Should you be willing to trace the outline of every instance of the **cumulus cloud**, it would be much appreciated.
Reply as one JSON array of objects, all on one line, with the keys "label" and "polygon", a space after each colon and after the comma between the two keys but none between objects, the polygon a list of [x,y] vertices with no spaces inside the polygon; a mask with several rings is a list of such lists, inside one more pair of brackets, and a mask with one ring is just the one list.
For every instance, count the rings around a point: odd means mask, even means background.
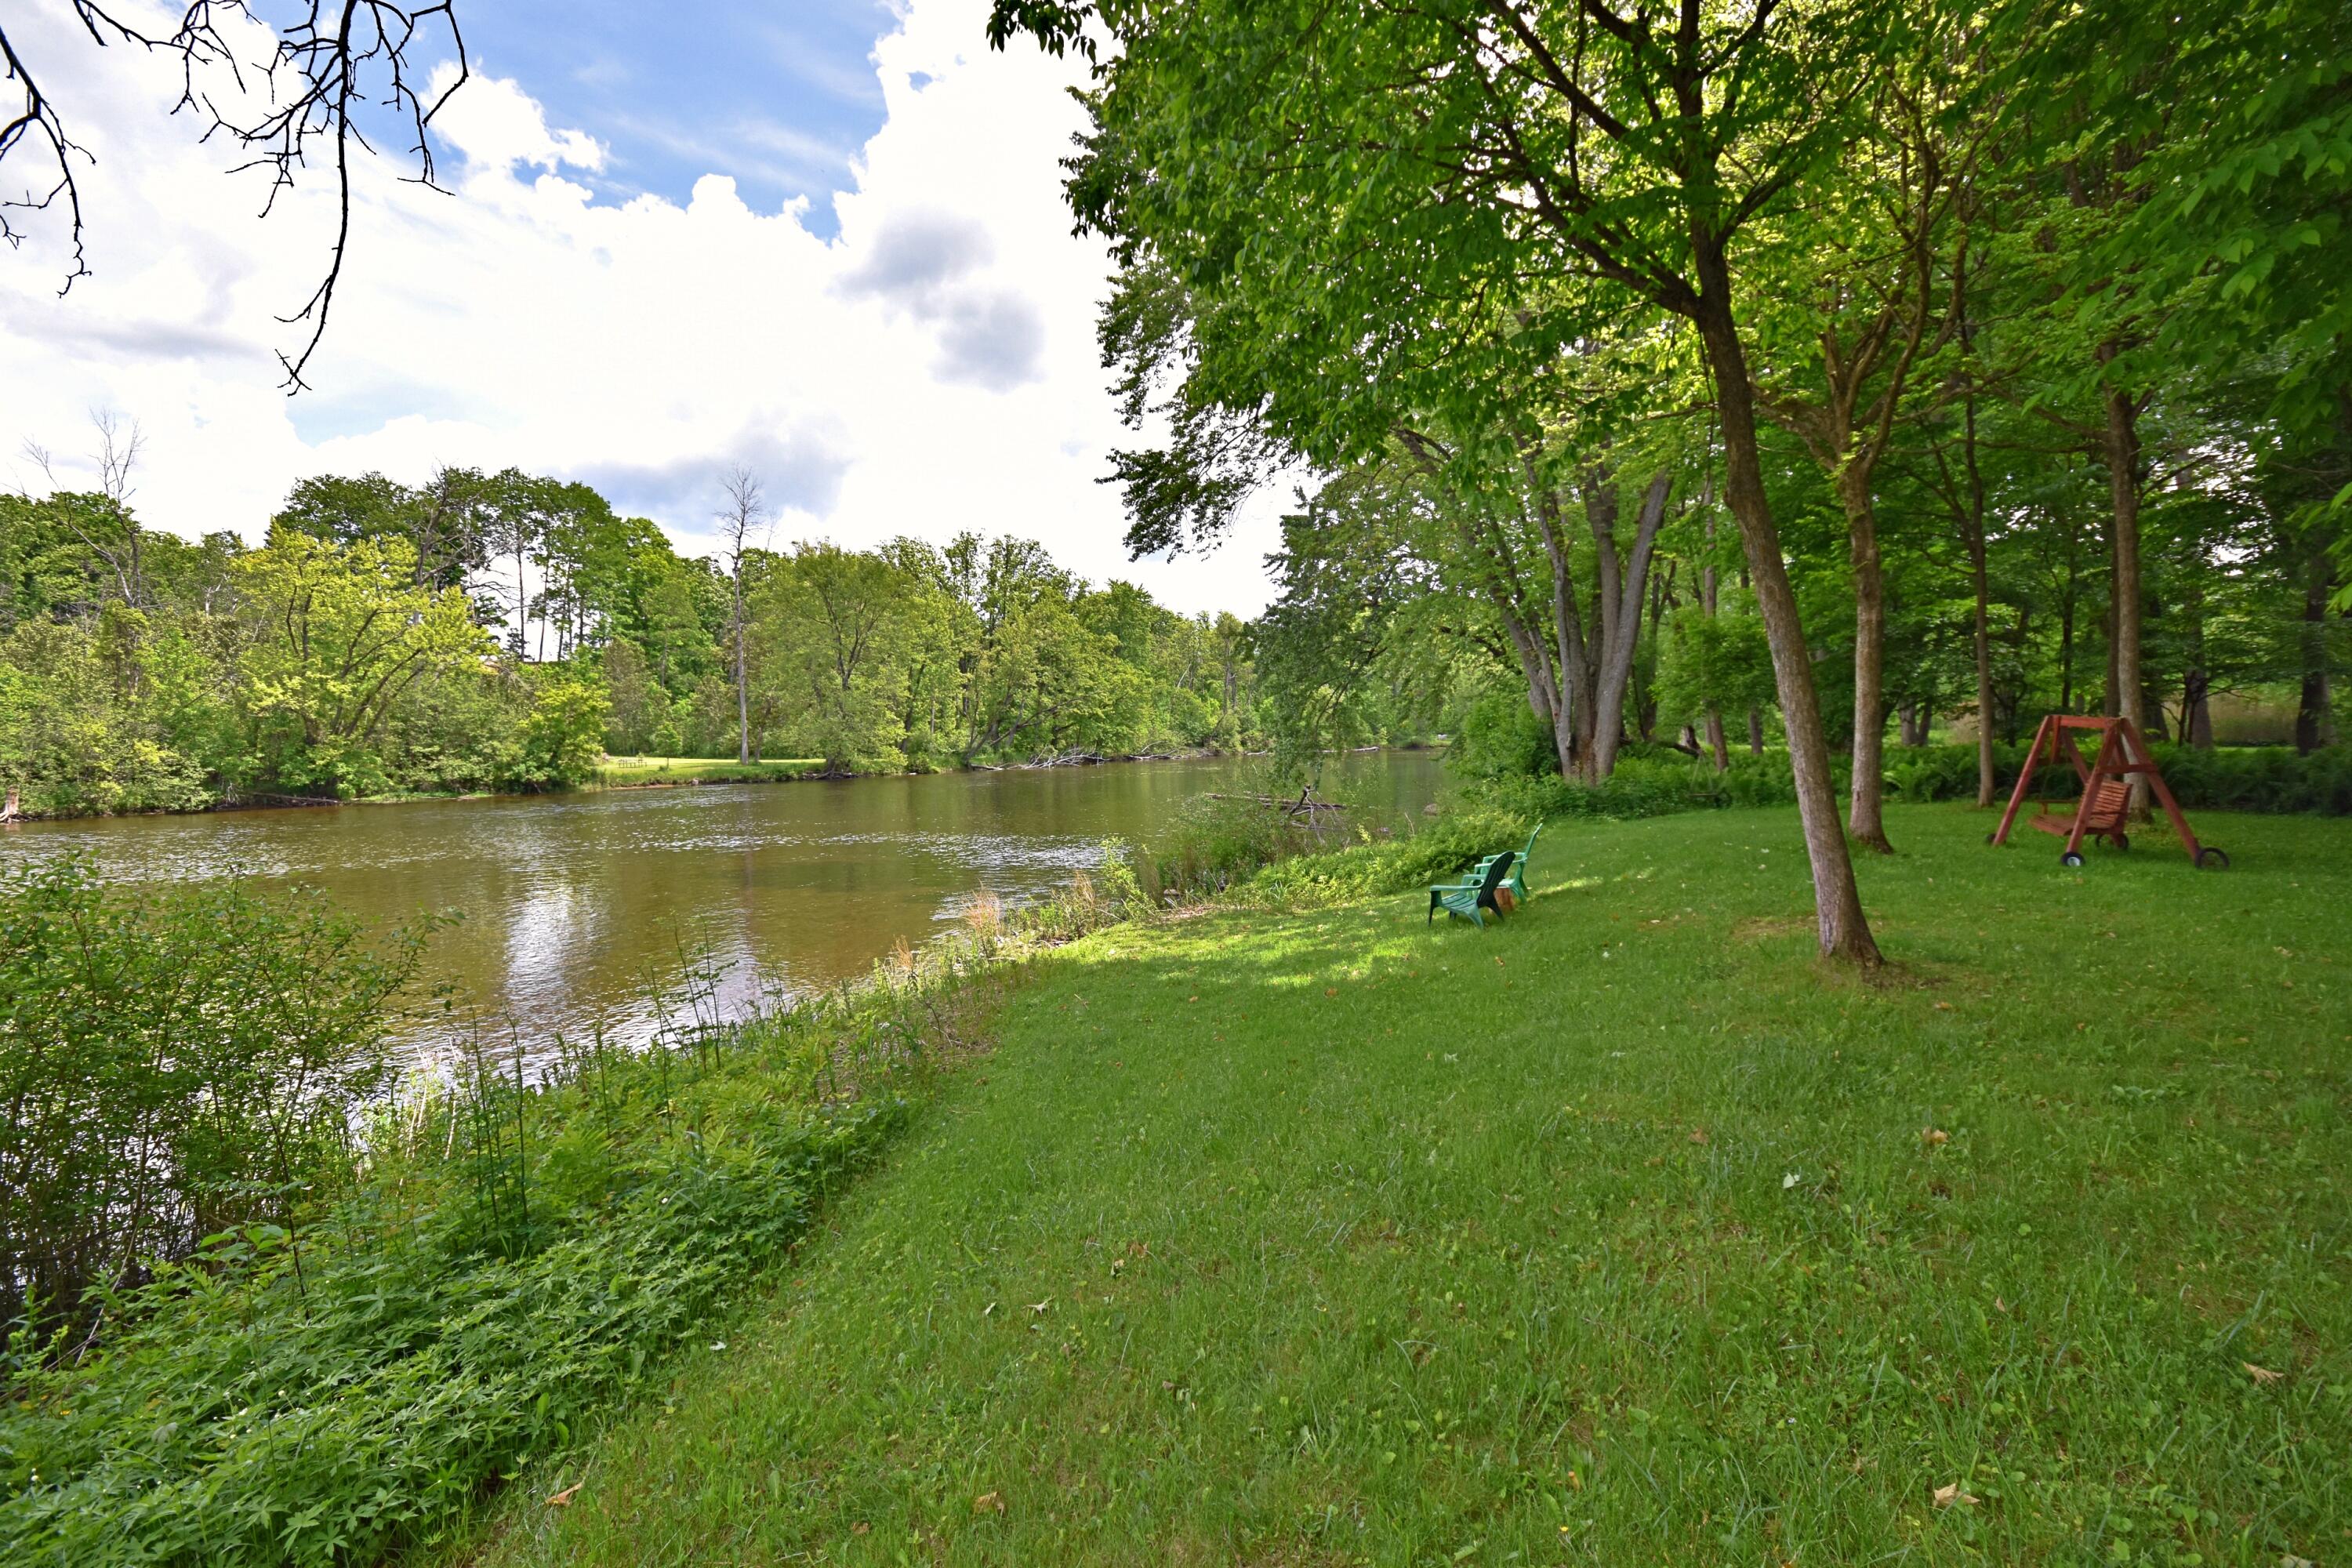
[{"label": "cumulus cloud", "polygon": [[477,77],[445,111],[446,195],[400,183],[391,163],[366,171],[356,190],[355,240],[327,342],[309,373],[319,391],[289,404],[278,393],[274,354],[296,331],[276,321],[316,284],[334,216],[321,184],[257,220],[262,187],[224,174],[221,153],[163,112],[176,88],[153,61],[78,39],[68,0],[36,0],[11,35],[37,51],[100,160],[86,184],[96,275],[55,299],[62,262],[53,240],[0,258],[0,428],[68,456],[87,444],[84,409],[110,406],[146,430],[142,515],[186,534],[229,527],[256,539],[291,483],[310,473],[374,469],[417,480],[440,463],[509,466],[591,480],[694,549],[708,549],[714,479],[735,460],[760,468],[780,509],[779,540],[824,536],[857,547],[902,532],[940,539],[964,528],[1035,537],[1090,577],[1129,576],[1181,607],[1255,610],[1267,593],[1256,563],[1272,533],[1263,519],[1212,562],[1131,565],[1122,558],[1117,491],[1097,483],[1120,431],[1095,355],[1092,325],[1109,265],[1102,245],[1070,236],[1057,167],[1080,112],[1066,95],[1076,68],[1024,47],[999,54],[984,45],[985,0],[912,0],[871,58],[884,124],[851,163],[833,237],[812,234],[802,204],[755,211],[724,175],[705,176],[684,204],[621,192],[593,130],[553,125],[525,83]]},{"label": "cumulus cloud", "polygon": [[[769,507],[820,519],[831,511],[851,459],[817,432],[807,429],[785,429],[754,419],[721,445],[729,462],[745,465],[760,477]],[[577,475],[606,496],[622,512],[687,519],[715,515],[723,501],[722,473],[708,454],[696,454],[656,463],[622,461],[587,464]]]},{"label": "cumulus cloud", "polygon": [[993,259],[993,239],[980,221],[940,211],[892,216],[879,227],[861,261],[843,277],[845,292],[877,298],[938,329],[940,353],[933,368],[940,379],[1004,391],[1039,377],[1046,327],[1043,311],[1015,289],[971,286],[967,281]]}]

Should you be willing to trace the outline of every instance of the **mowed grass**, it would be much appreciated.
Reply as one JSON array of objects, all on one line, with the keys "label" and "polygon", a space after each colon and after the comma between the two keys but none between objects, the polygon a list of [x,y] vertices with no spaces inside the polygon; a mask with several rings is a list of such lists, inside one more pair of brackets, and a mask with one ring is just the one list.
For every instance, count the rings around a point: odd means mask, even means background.
[{"label": "mowed grass", "polygon": [[2203,816],[2236,868],[2200,874],[2155,832],[2068,873],[2042,835],[1993,852],[1979,813],[1926,806],[1889,814],[1901,856],[1864,866],[1866,898],[1896,970],[1878,984],[1826,976],[1811,963],[1808,881],[1790,812],[1715,813],[1630,824],[1555,825],[1538,853],[1532,903],[1500,929],[1425,928],[1413,896],[1298,916],[1221,915],[1098,935],[1037,963],[1005,1011],[1000,1048],[951,1083],[891,1164],[843,1202],[768,1300],[714,1332],[664,1401],[630,1415],[565,1468],[528,1476],[472,1560],[499,1563],[2341,1563],[2352,1560],[2352,821]]},{"label": "mowed grass", "polygon": [[788,780],[824,767],[823,759],[778,759],[742,763],[722,760],[646,756],[643,757],[608,757],[594,775],[597,783],[606,787],[640,787],[661,784],[693,784],[734,782],[773,782]]}]

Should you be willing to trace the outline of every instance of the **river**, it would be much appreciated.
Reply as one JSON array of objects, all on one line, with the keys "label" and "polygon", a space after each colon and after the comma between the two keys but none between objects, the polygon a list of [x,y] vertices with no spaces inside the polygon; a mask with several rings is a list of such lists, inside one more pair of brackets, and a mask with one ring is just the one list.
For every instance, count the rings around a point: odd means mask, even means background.
[{"label": "river", "polygon": [[[1195,760],[784,784],[658,789],[26,824],[0,832],[0,858],[85,851],[109,879],[142,881],[242,875],[320,887],[342,908],[384,925],[414,921],[423,910],[457,910],[463,921],[433,938],[424,974],[478,1014],[509,1021],[534,1052],[557,1035],[646,1040],[659,1026],[653,983],[677,984],[682,954],[698,955],[709,1007],[738,1016],[764,992],[828,985],[863,975],[901,940],[917,946],[954,921],[981,889],[1013,903],[1039,895],[1099,861],[1105,838],[1147,843],[1185,800],[1205,792],[1251,788],[1254,764],[1239,760]],[[1387,752],[1335,758],[1323,791],[1393,821],[1434,797],[1442,778],[1435,752]],[[406,1031],[419,1051],[448,1026],[416,1023]]]}]

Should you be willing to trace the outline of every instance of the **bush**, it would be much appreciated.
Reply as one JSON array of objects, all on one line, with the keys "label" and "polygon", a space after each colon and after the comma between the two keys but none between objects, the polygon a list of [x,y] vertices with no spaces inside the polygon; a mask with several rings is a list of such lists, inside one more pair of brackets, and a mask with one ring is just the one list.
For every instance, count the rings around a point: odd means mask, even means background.
[{"label": "bush", "polygon": [[1447,770],[1465,780],[1558,773],[1559,762],[1552,726],[1533,712],[1524,691],[1504,689],[1488,693],[1468,710],[1444,756]]},{"label": "bush", "polygon": [[[2238,747],[2204,750],[2159,742],[2152,749],[2172,795],[2184,809],[2231,810],[2274,814],[2352,815],[2352,746],[2335,746],[2303,755],[2283,747]],[[1890,791],[1905,800],[1973,799],[1977,785],[1977,752],[1973,744],[1898,749],[1890,755],[1886,773]],[[2013,789],[2030,743],[1996,745],[1996,793],[2004,797]],[[2071,799],[2079,793],[2063,763],[2056,770],[2045,764],[2035,788],[2053,799]]]},{"label": "bush", "polygon": [[[899,1100],[830,1114],[753,1101],[719,1139],[657,1138],[622,1152],[592,1130],[604,1105],[550,1144],[592,1150],[604,1178],[578,1192],[534,1250],[511,1258],[484,1248],[461,1204],[420,1213],[395,1188],[373,1184],[303,1237],[257,1226],[217,1237],[196,1265],[171,1268],[117,1305],[133,1324],[94,1366],[32,1369],[0,1424],[0,1531],[16,1563],[79,1568],[126,1563],[332,1563],[372,1560],[462,1515],[489,1482],[573,1438],[592,1414],[640,1383],[682,1342],[704,1333],[719,1298],[778,1259],[806,1227],[814,1200],[863,1163],[906,1118]],[[654,1114],[641,1093],[629,1112]]]},{"label": "bush", "polygon": [[1521,847],[1533,821],[1526,814],[1475,804],[1455,808],[1416,831],[1383,839],[1363,840],[1338,850],[1296,857],[1265,867],[1234,888],[1238,901],[1275,907],[1295,907],[1403,890],[1464,871],[1487,854]]},{"label": "bush", "polygon": [[[1585,816],[1628,819],[1690,810],[1793,803],[1793,781],[1786,753],[1735,754],[1727,772],[1659,747],[1623,756],[1611,778],[1592,786],[1556,776],[1492,778],[1471,786],[1474,798],[1505,811],[1527,817]],[[2206,751],[2159,742],[2153,749],[2173,795],[2184,809],[2352,815],[2352,746],[2331,747],[2302,756],[2284,748],[2231,748]],[[1894,798],[1916,803],[1974,799],[1978,780],[1977,750],[1972,744],[1890,750],[1885,768],[1886,788]],[[2001,743],[1995,747],[1997,793],[2003,798],[2013,789],[2028,745]],[[2070,769],[2043,769],[2036,789],[2054,800],[2077,795]],[[1841,795],[1847,777],[1844,756],[1832,754]]]},{"label": "bush", "polygon": [[1691,810],[1793,803],[1793,781],[1785,753],[1734,757],[1728,769],[1718,773],[1710,763],[1668,751],[1664,757],[1638,754],[1622,757],[1611,777],[1594,785],[1558,776],[1497,779],[1475,786],[1475,798],[1526,818],[1585,817],[1632,819]]},{"label": "bush", "polygon": [[106,885],[83,858],[67,858],[0,870],[0,1321],[82,1321],[85,1291],[134,1275],[145,1260],[185,1258],[205,1233],[254,1221],[289,1224],[304,1193],[347,1163],[351,1116],[388,1083],[385,1005],[413,973],[422,932],[397,933],[379,949],[363,942],[359,926],[309,893],[264,893],[239,880],[158,889]]}]

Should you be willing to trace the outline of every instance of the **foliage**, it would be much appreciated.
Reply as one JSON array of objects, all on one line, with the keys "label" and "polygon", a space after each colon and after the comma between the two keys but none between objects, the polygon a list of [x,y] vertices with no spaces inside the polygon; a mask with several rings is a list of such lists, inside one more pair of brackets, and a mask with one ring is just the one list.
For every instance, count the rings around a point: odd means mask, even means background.
[{"label": "foliage", "polygon": [[149,1260],[188,1257],[199,1237],[230,1226],[266,1222],[282,1227],[313,1201],[312,1179],[344,1164],[352,1115],[387,1086],[386,1006],[412,973],[424,931],[397,932],[379,945],[312,895],[266,893],[237,879],[154,889],[105,885],[83,859],[59,858],[0,868],[0,1322],[87,1328],[85,1291],[136,1279]]},{"label": "foliage", "polygon": [[363,540],[341,550],[295,532],[268,549],[240,556],[233,565],[233,579],[250,633],[242,647],[238,671],[257,769],[283,784],[347,795],[382,793],[391,783],[375,743],[394,706],[412,686],[479,665],[490,640],[473,622],[461,592],[416,585],[416,555],[405,540]]},{"label": "foliage", "polygon": [[[1584,817],[1628,820],[1685,811],[1787,804],[1794,799],[1785,753],[1734,754],[1727,770],[1666,752],[1625,760],[1611,778],[1595,785],[1553,776],[1503,776],[1478,782],[1469,791],[1472,799],[1531,818]],[[2196,748],[2161,743],[2153,748],[2168,786],[2183,809],[2352,815],[2352,746],[2336,746],[2304,754],[2284,747]],[[1895,797],[1914,803],[1973,799],[1977,786],[1977,748],[1950,744],[1896,748],[1888,752],[1887,781]],[[2013,789],[2027,747],[2003,742],[1995,748],[1996,783],[2002,799]],[[2070,770],[2045,765],[2036,784],[2036,794],[2053,800],[2073,799],[2078,793]]]},{"label": "foliage", "polygon": [[[0,1531],[13,1564],[370,1562],[458,1527],[501,1480],[577,1445],[614,1403],[666,1376],[690,1341],[724,1354],[724,1311],[803,1237],[819,1204],[907,1126],[941,1064],[974,1048],[1013,961],[1134,915],[1143,900],[1123,848],[1111,845],[1099,870],[1019,910],[978,899],[955,936],[878,966],[873,984],[793,1000],[735,1026],[682,1024],[645,1048],[560,1040],[551,1062],[502,1054],[477,1022],[457,1017],[448,1068],[367,1100],[383,1066],[309,1079],[299,1141],[249,1128],[236,1144],[261,1177],[250,1205],[205,1209],[196,1224],[109,1240],[109,1258],[160,1243],[151,1273],[93,1282],[94,1330],[71,1339],[20,1326],[0,1367],[13,1392],[0,1410]],[[260,1075],[336,1029],[364,1034],[383,999],[346,976],[397,977],[300,940],[313,931],[346,941],[351,929],[304,902],[283,907],[227,889],[188,896],[231,920],[172,921],[160,942],[111,895],[68,866],[14,893],[4,931],[32,955],[19,969],[60,964],[64,920],[108,913],[122,931],[89,931],[88,945],[166,1004],[224,1008],[247,994],[164,983],[166,965],[235,969],[247,942],[271,941],[270,991],[200,1059]],[[79,1007],[79,1039],[123,1035],[162,1015],[119,1008],[35,973],[51,1010]],[[137,1084],[150,1128],[213,1115],[212,1079]],[[282,1004],[308,963],[314,1019]],[[102,1108],[77,1102],[84,1137],[111,1129]]]},{"label": "foliage", "polygon": [[[593,489],[520,474],[447,469],[414,491],[375,474],[299,483],[257,551],[223,534],[192,546],[152,529],[106,497],[0,498],[0,778],[31,816],[200,808],[220,802],[333,799],[415,792],[567,788],[599,773],[600,753],[733,756],[739,719],[726,637],[731,587],[706,561],[679,558],[650,521],[618,517]],[[994,763],[1076,751],[1115,753],[1248,745],[1263,736],[1259,694],[1242,622],[1172,614],[1129,583],[1093,588],[1060,570],[1035,543],[965,535],[942,551],[903,538],[866,552],[824,544],[746,552],[748,693],[754,751],[819,756],[831,773]]]},{"label": "foliage", "polygon": [[611,701],[600,684],[564,673],[541,682],[531,707],[519,726],[519,767],[499,782],[508,788],[568,787],[591,778],[604,757],[603,740]]},{"label": "foliage", "polygon": [[1523,693],[1506,687],[1491,691],[1465,710],[1444,759],[1450,773],[1465,779],[1486,779],[1509,776],[1533,776],[1559,771],[1552,727],[1531,710]]}]

